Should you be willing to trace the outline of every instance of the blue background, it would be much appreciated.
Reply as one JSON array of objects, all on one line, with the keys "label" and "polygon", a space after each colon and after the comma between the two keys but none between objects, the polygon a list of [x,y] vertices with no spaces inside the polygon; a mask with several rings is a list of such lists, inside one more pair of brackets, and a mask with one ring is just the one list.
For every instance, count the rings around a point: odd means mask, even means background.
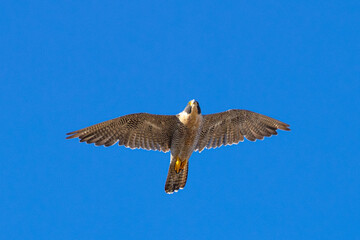
[{"label": "blue background", "polygon": [[[0,79],[1,83],[0,106],[1,111],[0,182],[0,239],[282,239],[360,239],[360,187],[359,120],[360,60],[359,1],[139,1],[5,1],[0,4]],[[191,98],[198,100],[204,114],[218,112],[233,108],[246,109],[265,114],[290,124],[292,132],[280,131],[278,136],[255,142],[246,141],[238,145],[193,154],[190,160],[189,178],[185,189],[172,195],[165,194],[164,187],[170,156],[159,152],[129,149],[116,146],[105,148],[65,139],[65,133],[122,115],[138,112],[173,114],[180,112]]]}]

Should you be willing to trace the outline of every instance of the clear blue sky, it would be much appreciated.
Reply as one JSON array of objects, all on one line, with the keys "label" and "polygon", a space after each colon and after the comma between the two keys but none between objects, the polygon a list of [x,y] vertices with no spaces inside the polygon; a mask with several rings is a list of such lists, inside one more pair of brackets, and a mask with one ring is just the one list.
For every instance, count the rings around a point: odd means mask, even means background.
[{"label": "clear blue sky", "polygon": [[[104,1],[3,1],[0,5],[0,76],[1,86],[0,103],[2,127],[0,153],[0,239],[269,239],[360,239],[360,161],[359,146],[360,60],[359,1]],[[255,142],[246,141],[238,145],[193,154],[190,160],[189,178],[185,189],[173,195],[165,195],[164,188],[170,156],[164,153],[118,147],[103,148],[65,139],[65,133],[122,115],[138,112],[173,114],[180,113],[190,99],[198,99],[204,114],[218,112],[233,108],[250,110],[274,117],[291,125],[292,132],[280,131],[278,136]]]}]

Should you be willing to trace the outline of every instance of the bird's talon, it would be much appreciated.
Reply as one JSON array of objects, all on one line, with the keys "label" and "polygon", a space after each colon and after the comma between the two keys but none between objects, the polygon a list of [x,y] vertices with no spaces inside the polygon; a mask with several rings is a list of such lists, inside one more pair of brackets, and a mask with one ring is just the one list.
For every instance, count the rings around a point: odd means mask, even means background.
[{"label": "bird's talon", "polygon": [[179,157],[177,157],[176,160],[174,169],[176,173],[180,173],[183,169],[184,171],[184,169],[186,165],[188,160],[182,161],[181,161]]},{"label": "bird's talon", "polygon": [[184,169],[186,165],[188,160],[184,160],[186,161],[181,162],[180,169],[183,170]]},{"label": "bird's talon", "polygon": [[180,172],[182,163],[179,157],[177,157],[177,159],[175,163],[175,172],[178,173]]}]

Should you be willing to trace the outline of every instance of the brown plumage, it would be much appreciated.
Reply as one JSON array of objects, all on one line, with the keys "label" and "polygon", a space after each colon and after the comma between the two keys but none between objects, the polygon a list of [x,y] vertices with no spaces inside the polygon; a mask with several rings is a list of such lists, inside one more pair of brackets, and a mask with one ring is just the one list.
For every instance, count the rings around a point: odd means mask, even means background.
[{"label": "brown plumage", "polygon": [[172,160],[171,159],[165,186],[165,192],[168,193],[172,193],[175,191],[176,193],[179,189],[183,189],[185,187],[187,179],[188,173],[189,160],[188,162],[187,160],[184,170],[178,173],[176,173],[175,168],[174,166],[176,161]]},{"label": "brown plumage", "polygon": [[172,193],[184,188],[187,180],[188,173],[189,159],[194,150],[200,152],[205,148],[209,149],[227,145],[236,144],[244,140],[244,137],[251,141],[258,139],[262,139],[266,136],[277,135],[276,129],[289,131],[289,125],[272,118],[260,114],[245,110],[230,110],[216,114],[202,115],[198,102],[191,100],[182,113],[175,115],[157,115],[145,113],[131,114],[120,117],[107,121],[79,130],[68,133],[67,139],[75,138],[79,138],[81,142],[93,143],[97,145],[111,146],[117,143],[133,149],[138,148],[150,150],[156,150],[166,152],[171,151],[171,156],[167,179],[165,185],[165,192]]},{"label": "brown plumage", "polygon": [[214,114],[204,115],[203,118],[203,125],[200,133],[200,137],[195,150],[200,152],[205,148],[209,149],[219,147],[223,145],[230,145],[239,143],[240,141],[244,141],[244,137],[251,141],[255,141],[257,139],[263,140],[265,136],[269,137],[272,135],[277,135],[276,129],[279,129],[289,131],[289,125],[267,116],[246,110],[227,110],[229,111]]},{"label": "brown plumage", "polygon": [[118,142],[118,144],[132,149],[139,148],[150,150],[156,150],[166,152],[170,150],[173,133],[180,121],[173,115],[157,115],[145,113],[140,113],[136,114],[130,114],[107,121],[79,130],[68,133],[66,134],[71,136],[66,139],[79,138],[80,142],[93,143],[97,146],[103,145],[107,147],[113,145]]}]

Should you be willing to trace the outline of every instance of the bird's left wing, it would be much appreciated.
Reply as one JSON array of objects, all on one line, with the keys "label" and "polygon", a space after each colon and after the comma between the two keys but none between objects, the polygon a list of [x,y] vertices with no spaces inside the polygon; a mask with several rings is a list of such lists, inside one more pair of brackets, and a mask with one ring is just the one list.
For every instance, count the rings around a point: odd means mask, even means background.
[{"label": "bird's left wing", "polygon": [[244,137],[251,141],[255,141],[257,139],[262,139],[266,136],[277,135],[276,129],[286,130],[290,130],[288,124],[282,122],[264,115],[246,110],[227,110],[229,111],[214,114],[204,115],[203,118],[203,124],[198,143],[195,150],[200,152],[205,148],[215,148],[224,145],[229,145],[236,144],[244,140]]},{"label": "bird's left wing", "polygon": [[113,145],[117,142],[121,145],[134,149],[135,148],[140,148],[150,150],[156,150],[166,152],[170,150],[173,132],[179,119],[174,115],[157,115],[145,113],[138,113],[123,116],[107,121],[79,130],[68,133],[67,139],[75,138],[79,138],[81,142],[93,143],[97,146],[103,145],[107,147]]}]

